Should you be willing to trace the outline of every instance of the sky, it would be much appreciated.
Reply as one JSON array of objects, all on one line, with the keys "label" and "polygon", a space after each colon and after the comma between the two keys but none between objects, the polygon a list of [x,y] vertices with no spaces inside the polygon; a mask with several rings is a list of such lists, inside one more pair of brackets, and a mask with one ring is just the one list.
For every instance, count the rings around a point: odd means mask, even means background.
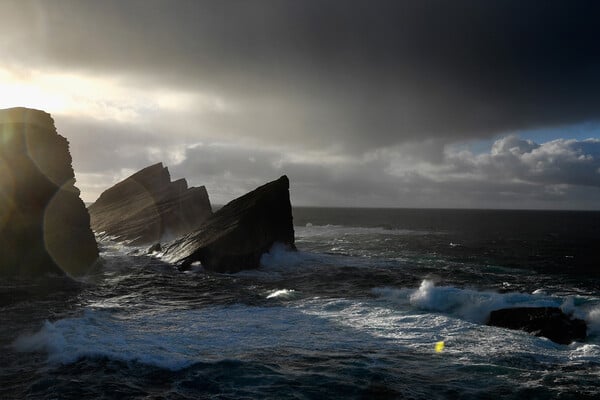
[{"label": "sky", "polygon": [[0,5],[0,108],[27,106],[51,112],[59,132],[69,140],[78,187],[85,201],[94,201],[104,189],[144,167],[162,160],[174,179],[185,177],[191,186],[205,185],[214,204],[223,204],[261,184],[287,174],[291,181],[291,203],[301,206],[571,209],[600,209],[600,72],[600,3],[593,1],[383,1],[314,0],[190,1],[1,0]]}]

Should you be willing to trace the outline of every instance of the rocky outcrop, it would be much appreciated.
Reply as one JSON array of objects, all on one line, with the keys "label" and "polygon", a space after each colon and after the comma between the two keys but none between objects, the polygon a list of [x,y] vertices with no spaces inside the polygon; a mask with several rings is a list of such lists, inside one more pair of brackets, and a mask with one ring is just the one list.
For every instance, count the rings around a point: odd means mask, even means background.
[{"label": "rocky outcrop", "polygon": [[492,311],[489,318],[487,325],[502,327],[510,329],[521,330],[531,333],[537,336],[545,337],[559,344],[569,344],[576,340],[585,340],[587,328],[585,321],[574,318],[566,314],[560,309],[556,307],[521,307],[519,308],[509,308]]},{"label": "rocky outcrop", "polygon": [[80,275],[88,271],[98,257],[98,248],[90,226],[89,215],[76,187],[67,140],[56,132],[54,122],[50,115],[42,111],[22,108],[0,110],[0,274],[11,276],[28,276],[48,273]]},{"label": "rocky outcrop", "polygon": [[179,237],[199,227],[213,213],[205,186],[188,188],[185,178],[171,182],[169,171],[161,162],[141,170],[103,192],[96,202],[89,207],[92,227],[97,234],[102,232],[128,244],[135,245],[150,244]]},{"label": "rocky outcrop", "polygon": [[289,181],[286,175],[277,180],[268,183],[241,197],[234,200],[219,210],[197,230],[167,245],[162,259],[179,265],[184,268],[197,261],[201,262],[205,269],[218,272],[235,272],[259,267],[261,256],[270,249],[273,244],[277,242],[287,246],[291,249],[295,249],[292,211],[289,194]]}]

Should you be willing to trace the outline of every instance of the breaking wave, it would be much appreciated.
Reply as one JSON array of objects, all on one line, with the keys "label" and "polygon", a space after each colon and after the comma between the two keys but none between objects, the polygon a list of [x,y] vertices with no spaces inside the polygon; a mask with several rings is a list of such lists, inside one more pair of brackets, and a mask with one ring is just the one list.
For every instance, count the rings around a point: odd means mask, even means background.
[{"label": "breaking wave", "polygon": [[434,280],[424,279],[417,289],[383,287],[372,289],[374,295],[400,306],[409,306],[419,310],[443,313],[455,316],[477,324],[485,323],[491,311],[503,308],[514,307],[559,307],[565,312],[585,320],[588,324],[590,333],[600,334],[600,306],[597,299],[574,296],[562,297],[549,295],[544,290],[536,290],[532,294],[515,292],[502,293],[449,286],[436,286]]}]

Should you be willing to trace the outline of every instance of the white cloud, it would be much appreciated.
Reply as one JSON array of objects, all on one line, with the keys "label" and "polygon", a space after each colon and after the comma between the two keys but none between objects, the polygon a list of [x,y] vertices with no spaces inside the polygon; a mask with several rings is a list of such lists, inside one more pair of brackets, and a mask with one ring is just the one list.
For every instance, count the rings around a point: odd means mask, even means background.
[{"label": "white cloud", "polygon": [[468,151],[455,151],[451,149],[446,152],[446,162],[450,172],[448,176],[466,174],[476,175],[480,179],[493,180],[499,183],[508,182],[523,182],[539,185],[576,185],[600,187],[600,176],[596,172],[600,166],[600,141],[596,139],[578,140],[558,139],[539,144],[529,140],[523,140],[513,134],[495,141],[489,153],[475,155]]},{"label": "white cloud", "polygon": [[521,140],[518,136],[514,135],[509,135],[494,142],[492,146],[491,152],[490,152],[492,156],[499,156],[511,154],[517,156],[531,151],[539,147],[539,145],[530,140]]}]

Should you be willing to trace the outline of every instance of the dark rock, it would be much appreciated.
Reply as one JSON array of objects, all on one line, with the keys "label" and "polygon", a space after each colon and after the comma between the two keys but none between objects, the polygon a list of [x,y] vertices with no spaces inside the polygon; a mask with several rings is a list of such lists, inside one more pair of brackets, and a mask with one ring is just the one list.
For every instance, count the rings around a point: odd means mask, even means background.
[{"label": "dark rock", "polygon": [[587,328],[585,321],[574,318],[556,307],[521,307],[519,308],[509,308],[492,311],[489,318],[487,325],[502,327],[510,329],[521,330],[531,333],[537,336],[545,337],[559,344],[569,344],[576,340],[585,340]]},{"label": "dark rock", "polygon": [[98,248],[90,226],[89,215],[76,187],[67,140],[56,132],[54,122],[50,115],[42,111],[23,108],[0,110],[0,274],[7,276],[35,276],[48,273],[78,275],[86,273],[98,258]]},{"label": "dark rock", "polygon": [[184,268],[199,260],[205,269],[218,272],[235,272],[259,267],[260,258],[276,242],[287,246],[291,249],[295,249],[292,211],[289,194],[289,181],[287,175],[268,183],[241,197],[234,200],[220,209],[197,230],[169,244],[162,259],[179,265]]},{"label": "dark rock", "polygon": [[146,253],[150,254],[156,252],[160,252],[162,249],[162,247],[160,243],[155,243],[154,245],[150,246]]},{"label": "dark rock", "polygon": [[155,243],[162,240],[170,240],[188,233],[197,228],[213,213],[205,186],[188,188],[185,178],[171,182],[168,169],[159,163],[143,169],[103,192],[96,202],[89,207],[92,227],[97,234],[102,233],[115,237],[120,241],[135,245]]}]

